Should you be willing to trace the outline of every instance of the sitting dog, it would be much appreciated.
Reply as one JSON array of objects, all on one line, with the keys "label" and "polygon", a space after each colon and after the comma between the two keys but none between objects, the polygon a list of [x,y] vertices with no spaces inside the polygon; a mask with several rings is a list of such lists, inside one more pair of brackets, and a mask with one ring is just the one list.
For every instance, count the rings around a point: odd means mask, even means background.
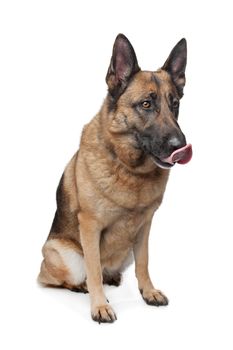
[{"label": "sitting dog", "polygon": [[115,41],[111,60],[106,79],[108,87],[108,94],[99,112],[83,130],[79,151],[73,157],[65,169],[57,190],[57,209],[48,238],[43,248],[43,259],[38,279],[43,285],[64,287],[74,291],[89,292],[92,318],[98,322],[113,322],[116,318],[115,312],[108,302],[104,293],[103,284],[120,285],[122,271],[134,260],[138,287],[147,304],[158,306],[168,304],[168,298],[152,284],[148,269],[148,238],[154,213],[161,204],[169,174],[169,169],[176,163],[185,164],[192,158],[192,146],[186,143],[186,139],[178,124],[179,101],[183,95],[187,51],[185,38],[174,47],[162,68],[155,71],[142,71],[139,67],[133,47],[129,41],[123,34],[119,34]]}]

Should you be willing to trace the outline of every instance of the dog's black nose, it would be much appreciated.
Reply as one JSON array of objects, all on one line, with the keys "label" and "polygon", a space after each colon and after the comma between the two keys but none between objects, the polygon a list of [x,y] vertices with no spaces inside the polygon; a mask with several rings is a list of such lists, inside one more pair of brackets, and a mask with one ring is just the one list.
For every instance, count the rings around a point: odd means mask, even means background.
[{"label": "dog's black nose", "polygon": [[178,136],[171,136],[168,141],[168,143],[169,151],[172,152],[176,150],[185,146],[186,144],[186,140],[184,135],[182,134]]}]

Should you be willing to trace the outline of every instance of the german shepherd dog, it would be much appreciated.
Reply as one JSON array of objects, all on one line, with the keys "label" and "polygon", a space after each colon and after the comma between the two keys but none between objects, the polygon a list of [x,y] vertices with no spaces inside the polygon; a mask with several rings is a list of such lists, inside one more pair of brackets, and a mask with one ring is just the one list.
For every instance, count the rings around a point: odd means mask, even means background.
[{"label": "german shepherd dog", "polygon": [[100,111],[84,128],[81,139],[80,148],[67,165],[60,181],[56,194],[57,208],[48,238],[43,247],[43,259],[38,281],[44,285],[62,287],[81,292],[89,292],[92,318],[98,322],[112,322],[116,320],[116,314],[108,302],[104,293],[103,284],[120,285],[122,271],[134,260],[138,287],[145,302],[150,305],[168,305],[168,299],[162,292],[154,287],[148,271],[148,239],[151,223],[154,213],[161,204],[169,174],[169,169],[176,163],[186,164],[192,157],[192,146],[186,143],[186,139],[178,124],[179,101],[183,94],[187,51],[186,40],[182,39],[173,49],[162,68],[155,71],[142,71],[139,67],[133,47],[129,41],[123,34],[119,34],[115,41],[110,64],[106,77],[108,93]]}]

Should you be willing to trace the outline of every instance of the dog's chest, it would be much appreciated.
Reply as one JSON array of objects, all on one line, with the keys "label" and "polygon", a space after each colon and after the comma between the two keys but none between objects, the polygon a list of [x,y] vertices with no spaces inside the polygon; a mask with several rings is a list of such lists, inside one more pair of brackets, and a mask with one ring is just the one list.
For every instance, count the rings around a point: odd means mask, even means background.
[{"label": "dog's chest", "polygon": [[[138,214],[138,209],[144,210],[149,207],[152,206],[158,207],[160,205],[166,185],[167,181],[167,174],[152,178],[140,178],[132,174],[124,177],[119,173],[115,173],[105,177],[98,179],[97,185],[99,188],[101,193],[109,199],[116,206],[127,209],[135,211],[135,209]],[[137,214],[136,216],[131,218],[133,220],[137,220]]]},{"label": "dog's chest", "polygon": [[137,236],[143,229],[146,222],[152,218],[153,214],[153,210],[141,211],[134,211],[136,212],[129,211],[117,218],[114,223],[110,225],[103,231],[101,239],[102,246],[105,250],[110,251],[116,251],[120,252],[132,247],[136,240]]}]

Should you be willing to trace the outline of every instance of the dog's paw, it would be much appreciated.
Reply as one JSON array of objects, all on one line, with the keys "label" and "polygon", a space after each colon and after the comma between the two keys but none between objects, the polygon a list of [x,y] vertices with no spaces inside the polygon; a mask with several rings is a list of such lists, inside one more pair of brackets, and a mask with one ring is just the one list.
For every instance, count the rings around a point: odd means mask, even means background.
[{"label": "dog's paw", "polygon": [[140,290],[141,293],[144,300],[148,305],[159,306],[164,306],[168,305],[169,302],[167,297],[159,290],[155,289],[150,289],[152,290]]},{"label": "dog's paw", "polygon": [[99,306],[98,306],[93,309],[92,312],[92,319],[100,324],[101,323],[111,323],[118,319],[117,318],[115,313],[111,306],[107,304]]}]

